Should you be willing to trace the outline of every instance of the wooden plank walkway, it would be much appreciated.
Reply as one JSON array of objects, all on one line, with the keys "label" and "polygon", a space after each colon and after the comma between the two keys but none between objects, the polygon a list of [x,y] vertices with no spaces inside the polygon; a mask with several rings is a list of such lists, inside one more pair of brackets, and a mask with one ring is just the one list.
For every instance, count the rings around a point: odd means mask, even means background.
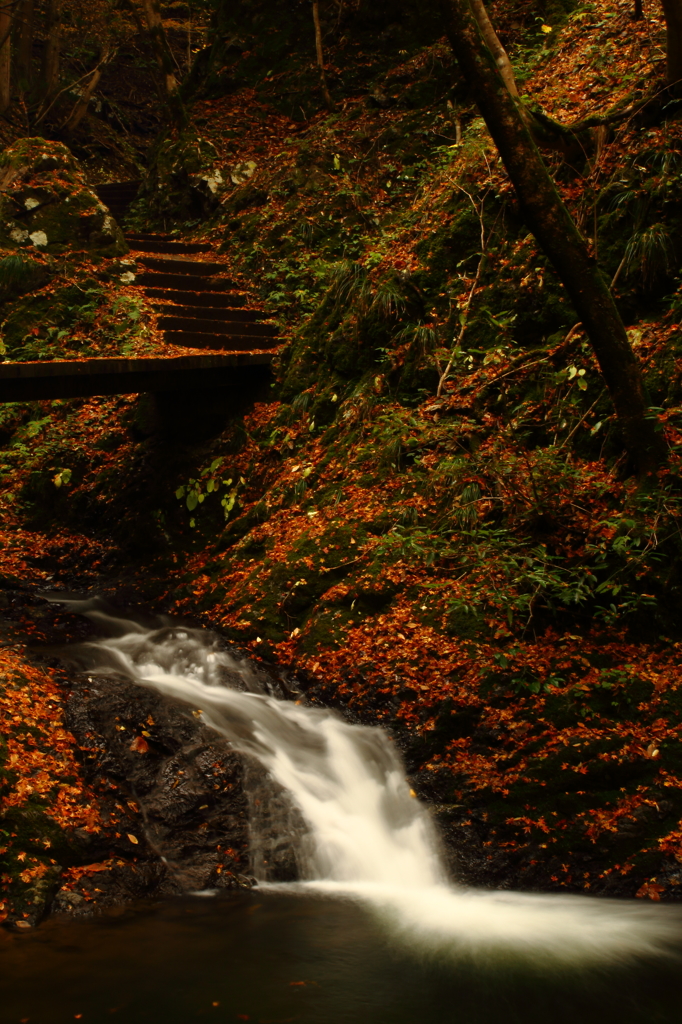
[{"label": "wooden plank walkway", "polygon": [[[92,359],[0,363],[0,402],[168,391],[185,391],[245,385],[267,375],[274,355],[269,351],[280,344],[275,325],[263,322],[263,311],[248,307],[249,298],[224,272],[224,265],[201,256],[212,251],[209,245],[175,240],[166,235],[130,233],[125,236],[138,264],[145,268],[134,279],[159,315],[158,326],[164,329],[164,340],[180,349],[177,356],[128,358],[118,357]],[[105,203],[109,192],[119,217],[134,194],[136,182],[101,187],[101,197]],[[182,348],[203,349],[207,354],[181,355]]]},{"label": "wooden plank walkway", "polygon": [[45,399],[169,391],[187,391],[208,388],[242,386],[268,375],[272,359],[271,353],[239,353],[151,358],[112,358],[0,364],[0,402],[15,402]]}]

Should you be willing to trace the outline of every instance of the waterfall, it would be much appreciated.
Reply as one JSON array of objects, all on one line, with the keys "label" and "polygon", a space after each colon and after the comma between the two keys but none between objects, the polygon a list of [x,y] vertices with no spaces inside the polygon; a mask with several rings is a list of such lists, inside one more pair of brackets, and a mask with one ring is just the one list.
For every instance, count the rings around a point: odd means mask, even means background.
[{"label": "waterfall", "polygon": [[[439,854],[436,834],[427,811],[410,790],[394,743],[382,729],[346,723],[338,714],[275,697],[273,689],[260,682],[250,662],[232,657],[208,632],[169,625],[154,629],[111,616],[98,602],[66,601],[55,596],[58,601],[104,625],[114,635],[87,645],[96,672],[115,672],[191,707],[211,729],[225,737],[234,749],[257,759],[272,779],[285,789],[308,829],[297,853],[302,881],[285,885],[290,892],[312,892],[361,901],[385,922],[387,930],[394,938],[430,954],[525,956],[550,962],[601,961],[660,953],[681,933],[679,916],[673,908],[584,897],[469,890],[448,882]],[[225,685],[227,675],[240,684]]]}]

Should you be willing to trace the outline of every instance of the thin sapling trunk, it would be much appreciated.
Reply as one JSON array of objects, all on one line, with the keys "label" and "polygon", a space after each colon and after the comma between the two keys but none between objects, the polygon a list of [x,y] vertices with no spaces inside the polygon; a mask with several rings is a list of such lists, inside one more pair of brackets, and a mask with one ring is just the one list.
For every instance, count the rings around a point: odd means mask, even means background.
[{"label": "thin sapling trunk", "polygon": [[315,34],[317,64],[319,68],[321,85],[326,105],[330,109],[333,104],[329,91],[325,71],[321,24],[319,10],[319,0],[313,0],[312,5]]},{"label": "thin sapling trunk", "polygon": [[682,86],[682,0],[661,0],[666,22],[666,81],[669,86]]}]

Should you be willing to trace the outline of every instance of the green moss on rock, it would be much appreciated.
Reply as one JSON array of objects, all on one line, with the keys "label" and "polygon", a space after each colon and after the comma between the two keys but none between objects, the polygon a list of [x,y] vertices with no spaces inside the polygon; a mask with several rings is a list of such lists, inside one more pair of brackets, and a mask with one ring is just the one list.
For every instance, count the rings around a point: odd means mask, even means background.
[{"label": "green moss on rock", "polygon": [[53,255],[82,250],[108,256],[120,255],[127,252],[127,246],[121,230],[107,208],[87,185],[83,170],[67,147],[61,143],[37,138],[23,138],[0,154],[0,247],[13,251],[27,250]]}]

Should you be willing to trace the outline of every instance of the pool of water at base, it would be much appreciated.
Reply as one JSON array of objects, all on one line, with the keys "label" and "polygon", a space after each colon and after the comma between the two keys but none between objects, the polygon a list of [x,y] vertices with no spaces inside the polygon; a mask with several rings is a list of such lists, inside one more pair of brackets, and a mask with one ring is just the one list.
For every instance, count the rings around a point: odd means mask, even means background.
[{"label": "pool of water at base", "polygon": [[256,891],[244,893],[186,897],[137,907],[86,921],[49,920],[31,933],[0,932],[0,1024],[116,1024],[235,1024],[240,1021],[265,1024],[525,1024],[678,1024],[682,959],[676,957],[591,967],[549,967],[501,956],[440,955],[394,941],[368,909],[352,901],[307,894]]}]

